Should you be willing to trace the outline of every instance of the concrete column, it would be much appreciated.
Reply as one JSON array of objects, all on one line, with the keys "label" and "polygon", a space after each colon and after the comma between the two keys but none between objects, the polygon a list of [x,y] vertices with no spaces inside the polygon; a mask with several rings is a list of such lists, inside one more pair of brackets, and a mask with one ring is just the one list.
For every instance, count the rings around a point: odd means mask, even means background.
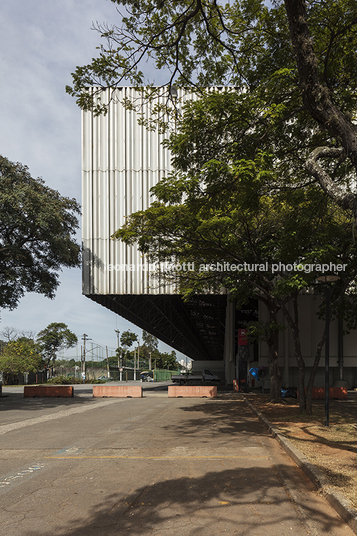
[{"label": "concrete column", "polygon": [[[285,317],[284,318],[284,323],[285,327],[284,334],[284,366],[283,371],[282,386],[286,387],[287,389],[289,386],[289,333],[289,329],[287,321]],[[289,303],[288,302],[287,307],[289,307]]]},{"label": "concrete column", "polygon": [[225,345],[224,352],[225,374],[226,384],[232,384],[235,377],[235,301],[230,301],[227,296],[226,316],[225,325]]}]

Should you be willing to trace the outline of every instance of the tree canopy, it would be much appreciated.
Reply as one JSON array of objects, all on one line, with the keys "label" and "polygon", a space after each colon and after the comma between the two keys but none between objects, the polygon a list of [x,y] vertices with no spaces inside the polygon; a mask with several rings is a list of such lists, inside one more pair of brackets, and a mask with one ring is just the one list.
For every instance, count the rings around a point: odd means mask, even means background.
[{"label": "tree canopy", "polygon": [[143,344],[141,348],[143,351],[146,358],[149,358],[150,355],[153,351],[158,349],[158,340],[155,336],[144,330],[142,332],[142,336]]},{"label": "tree canopy", "polygon": [[42,358],[38,347],[33,340],[23,337],[16,340],[10,341],[6,346],[0,355],[0,370],[7,375],[16,375],[25,372],[35,372],[42,367]]},{"label": "tree canopy", "polygon": [[[156,198],[149,209],[129,215],[126,224],[113,235],[129,244],[137,242],[141,251],[149,256],[150,262],[169,263],[165,277],[178,285],[178,291],[187,297],[194,293],[218,292],[225,287],[241,306],[251,296],[260,300],[268,310],[269,322],[265,329],[265,339],[270,347],[271,373],[277,398],[280,390],[277,341],[279,329],[277,313],[282,310],[293,330],[295,339],[295,352],[303,370],[298,325],[298,308],[292,316],[286,306],[288,301],[295,300],[303,289],[306,293],[313,286],[317,276],[332,263],[341,271],[341,280],[335,290],[336,301],[347,287],[351,288],[357,270],[356,247],[352,231],[354,220],[353,211],[342,210],[328,199],[318,185],[310,182],[302,183],[301,175],[292,174],[296,156],[289,153],[278,159],[268,151],[269,145],[258,151],[253,143],[243,144],[234,134],[244,127],[246,105],[244,95],[211,93],[199,100],[187,104],[177,132],[167,142],[172,152],[176,171],[151,188]],[[324,339],[324,333],[316,350],[319,357]],[[276,144],[280,143],[278,134]]]},{"label": "tree canopy", "polygon": [[43,180],[32,178],[27,167],[19,163],[14,163],[0,156],[0,307],[14,309],[25,292],[36,292],[52,299],[59,284],[59,272],[62,267],[79,267],[80,257],[80,247],[74,238],[78,223],[79,206],[76,200],[63,197],[56,191],[44,185]]},{"label": "tree canopy", "polygon": [[55,365],[56,356],[59,350],[72,347],[76,345],[78,340],[76,335],[69,330],[68,326],[64,323],[51,323],[43,330],[38,333],[37,338],[37,343],[38,343],[42,354],[47,364],[52,360],[53,365]]},{"label": "tree canopy", "polygon": [[138,336],[134,333],[129,330],[127,330],[122,333],[120,337],[120,341],[123,347],[126,349],[130,348],[133,344],[135,342],[138,340]]},{"label": "tree canopy", "polygon": [[[357,58],[357,0],[339,0],[335,2],[295,0],[265,2],[261,0],[232,0],[226,3],[215,0],[167,0],[161,3],[154,0],[111,0],[116,5],[125,8],[119,25],[111,24],[95,25],[103,40],[99,55],[90,64],[78,67],[73,74],[73,85],[66,90],[76,97],[80,106],[85,109],[93,108],[98,114],[107,108],[97,98],[97,91],[88,92],[88,86],[116,88],[126,81],[138,86],[145,83],[143,64],[150,59],[156,69],[164,71],[169,86],[176,85],[202,91],[203,87],[213,85],[230,85],[254,98],[255,107],[253,116],[248,118],[243,134],[249,133],[258,123],[266,134],[298,127],[306,135],[304,167],[321,185],[325,192],[341,206],[355,210],[356,193],[345,187],[357,170],[357,143],[355,122],[357,75],[355,67]],[[256,139],[262,139],[261,128]],[[344,171],[342,180],[339,171],[342,167]]]}]

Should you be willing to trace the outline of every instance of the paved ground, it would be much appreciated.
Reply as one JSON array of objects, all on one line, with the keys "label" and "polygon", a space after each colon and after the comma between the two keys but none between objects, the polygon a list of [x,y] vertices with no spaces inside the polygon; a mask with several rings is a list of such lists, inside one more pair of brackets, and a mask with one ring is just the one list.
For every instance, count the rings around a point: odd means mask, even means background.
[{"label": "paved ground", "polygon": [[21,387],[3,388],[4,396],[0,401],[1,416],[0,437],[0,486],[1,502],[0,533],[9,536],[109,536],[128,534],[132,536],[211,536],[224,533],[245,536],[328,535],[349,536],[353,534],[281,449],[242,401],[226,399],[168,399],[163,386],[148,386],[143,399],[91,399],[88,385],[77,388],[78,395],[71,399],[23,399]]}]

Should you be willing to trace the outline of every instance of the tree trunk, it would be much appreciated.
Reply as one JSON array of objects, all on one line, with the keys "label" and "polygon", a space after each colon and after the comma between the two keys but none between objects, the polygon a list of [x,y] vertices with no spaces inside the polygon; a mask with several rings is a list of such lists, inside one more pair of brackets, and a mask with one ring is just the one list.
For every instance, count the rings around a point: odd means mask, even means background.
[{"label": "tree trunk", "polygon": [[[290,36],[296,58],[304,107],[316,121],[320,128],[326,131],[334,138],[340,141],[345,153],[357,171],[357,151],[356,128],[349,117],[343,113],[334,103],[327,86],[320,82],[318,67],[318,59],[314,51],[312,38],[309,30],[307,10],[305,0],[285,0],[285,7],[289,23]],[[324,150],[330,153],[325,155],[337,158],[342,154],[340,149],[322,148],[317,148],[307,163],[307,168],[319,181],[321,185],[331,198],[343,208],[354,208],[356,196],[336,185],[326,173],[317,164],[316,160]]]},{"label": "tree trunk", "polygon": [[298,367],[298,381],[299,403],[299,408],[301,414],[306,411],[305,377],[305,364],[304,360],[302,356],[300,340],[299,324],[298,309],[298,295],[293,297],[294,315],[293,319],[290,313],[285,304],[282,306],[282,310],[286,319],[287,319],[289,326],[292,330],[294,343],[294,353],[297,361]]},{"label": "tree trunk", "polygon": [[281,401],[281,388],[282,378],[278,362],[278,353],[277,348],[271,346],[269,350],[270,358],[270,365],[269,370],[271,383],[270,392],[270,397],[271,401]]},{"label": "tree trunk", "polygon": [[322,349],[326,339],[326,329],[325,329],[322,337],[317,347],[316,351],[313,365],[308,382],[307,386],[306,401],[306,413],[311,416],[312,412],[312,390],[316,374],[321,356]]},{"label": "tree trunk", "polygon": [[271,383],[270,392],[270,401],[281,401],[281,388],[282,378],[278,361],[279,356],[278,352],[279,338],[279,332],[277,318],[278,309],[271,304],[268,307],[270,320],[269,333],[267,339],[269,350],[269,362],[270,360],[269,370]]}]

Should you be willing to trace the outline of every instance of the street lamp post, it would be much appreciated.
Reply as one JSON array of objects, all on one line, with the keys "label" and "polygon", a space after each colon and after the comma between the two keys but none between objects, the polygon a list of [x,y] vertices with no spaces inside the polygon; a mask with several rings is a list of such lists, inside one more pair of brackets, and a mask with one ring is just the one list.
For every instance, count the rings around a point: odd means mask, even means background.
[{"label": "street lamp post", "polygon": [[333,275],[324,275],[317,278],[318,281],[325,283],[325,305],[326,309],[325,316],[325,329],[326,333],[325,348],[325,426],[329,426],[329,368],[330,346],[330,315],[331,317],[330,309],[332,289],[328,283],[332,283],[340,279],[339,276]]}]

